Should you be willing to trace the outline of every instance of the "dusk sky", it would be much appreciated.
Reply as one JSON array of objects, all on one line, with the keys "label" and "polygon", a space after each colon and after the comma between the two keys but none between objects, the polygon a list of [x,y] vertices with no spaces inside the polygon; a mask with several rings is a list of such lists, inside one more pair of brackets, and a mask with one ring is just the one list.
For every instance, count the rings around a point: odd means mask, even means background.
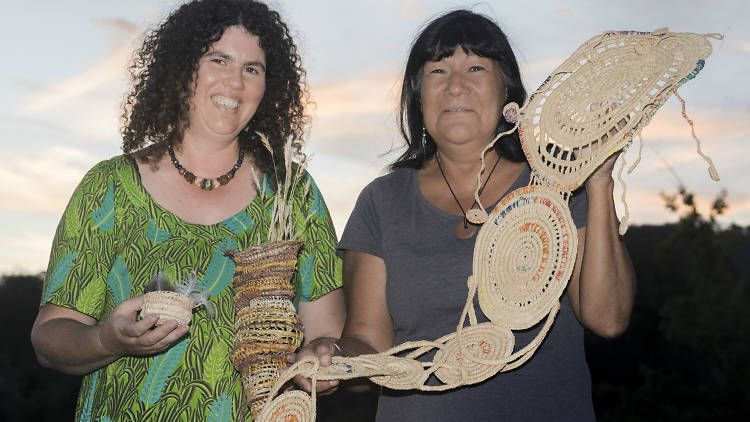
[{"label": "dusk sky", "polygon": [[[309,110],[314,119],[309,131],[307,153],[312,156],[309,168],[329,205],[339,236],[360,190],[393,160],[401,143],[394,123],[401,74],[412,38],[428,19],[453,8],[466,7],[493,17],[506,31],[517,54],[527,90],[532,91],[583,42],[606,30],[651,31],[664,26],[675,32],[723,33],[724,41],[712,41],[713,51],[700,75],[680,89],[704,151],[712,158],[722,179],[717,183],[709,178],[704,161],[695,153],[695,145],[676,98],[671,98],[643,132],[646,144],[640,166],[626,178],[631,224],[659,224],[677,219],[666,211],[659,192],[674,193],[680,183],[697,195],[702,211],[723,189],[728,193],[729,210],[720,223],[750,225],[750,189],[748,185],[750,121],[750,2],[745,0],[489,1],[474,3],[432,0],[328,1],[292,0],[271,2],[294,31],[308,75],[311,98],[318,106]],[[35,273],[45,269],[55,228],[71,194],[85,172],[97,162],[121,153],[119,134],[120,103],[128,87],[126,69],[133,50],[138,47],[144,30],[155,26],[180,1],[112,0],[91,1],[3,0],[0,27],[5,52],[0,74],[0,227],[0,273],[16,272]],[[633,163],[637,148],[628,150],[627,161]]]}]

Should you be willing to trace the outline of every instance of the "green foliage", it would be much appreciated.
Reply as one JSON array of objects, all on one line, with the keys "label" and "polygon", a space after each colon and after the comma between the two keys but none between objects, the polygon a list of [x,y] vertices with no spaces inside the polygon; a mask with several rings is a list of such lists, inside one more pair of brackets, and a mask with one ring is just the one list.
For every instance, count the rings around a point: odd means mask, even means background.
[{"label": "green foliage", "polygon": [[723,229],[714,219],[726,210],[725,193],[714,200],[709,217],[704,216],[697,210],[693,195],[682,188],[678,195],[664,197],[668,209],[681,215],[677,224],[655,227],[632,227],[625,238],[636,269],[639,289],[630,328],[626,334],[616,340],[606,340],[587,334],[587,352],[594,382],[594,395],[599,421],[670,421],[740,420],[750,409],[750,392],[745,385],[750,376],[750,361],[745,344],[748,330],[747,317],[750,313],[750,275],[747,259],[750,254],[750,235],[747,229],[733,225]]}]

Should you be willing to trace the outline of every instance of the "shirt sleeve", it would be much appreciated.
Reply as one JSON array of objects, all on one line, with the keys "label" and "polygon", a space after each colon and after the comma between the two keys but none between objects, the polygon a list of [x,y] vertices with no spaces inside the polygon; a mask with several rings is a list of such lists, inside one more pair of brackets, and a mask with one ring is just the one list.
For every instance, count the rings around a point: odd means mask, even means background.
[{"label": "shirt sleeve", "polygon": [[354,208],[348,220],[337,249],[337,254],[342,257],[344,250],[355,250],[379,257],[383,258],[382,239],[377,209],[378,202],[376,198],[376,186],[374,181],[364,188],[357,200]]},{"label": "shirt sleeve", "polygon": [[306,302],[313,301],[342,286],[342,261],[335,255],[337,239],[331,216],[321,193],[313,179],[306,171],[304,175],[309,182],[309,187],[304,189],[305,184],[301,184],[299,194],[302,199],[299,203],[297,215],[295,220],[304,241],[298,257],[298,269],[293,278],[293,284],[296,292],[295,303],[301,301]]},{"label": "shirt sleeve", "polygon": [[110,250],[112,245],[116,214],[114,197],[115,191],[114,178],[105,161],[90,170],[84,177],[73,193],[56,230],[52,245],[48,267],[44,281],[41,305],[51,303],[78,311],[99,319],[104,302],[108,272],[114,262]]},{"label": "shirt sleeve", "polygon": [[586,226],[587,222],[588,200],[585,188],[583,186],[572,192],[572,195],[569,201],[569,208],[576,228],[581,228]]}]

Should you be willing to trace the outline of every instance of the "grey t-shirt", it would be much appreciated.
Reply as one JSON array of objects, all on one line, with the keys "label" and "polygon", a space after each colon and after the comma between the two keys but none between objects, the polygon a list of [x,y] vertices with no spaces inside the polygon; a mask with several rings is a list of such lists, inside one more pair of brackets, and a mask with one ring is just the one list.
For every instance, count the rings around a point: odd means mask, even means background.
[{"label": "grey t-shirt", "polygon": [[[454,225],[463,218],[437,208],[424,198],[419,187],[417,173],[415,169],[400,169],[372,181],[361,193],[346,226],[339,244],[339,252],[349,249],[360,251],[382,258],[387,266],[386,297],[388,310],[393,320],[395,336],[394,346],[407,341],[434,340],[455,331],[467,296],[467,277],[472,273],[473,251],[476,236],[465,240],[457,239],[453,234]],[[583,329],[573,312],[567,295],[563,295],[561,309],[549,333],[533,357],[518,369],[498,374],[482,383],[439,393],[382,389],[376,421],[595,421],[591,396],[590,377],[584,354]],[[571,197],[569,206],[577,227],[585,226],[587,205],[585,191]],[[515,351],[527,344],[540,329],[540,325],[516,333]],[[507,192],[526,185],[530,182],[528,165]],[[478,321],[487,321],[475,298]]]}]

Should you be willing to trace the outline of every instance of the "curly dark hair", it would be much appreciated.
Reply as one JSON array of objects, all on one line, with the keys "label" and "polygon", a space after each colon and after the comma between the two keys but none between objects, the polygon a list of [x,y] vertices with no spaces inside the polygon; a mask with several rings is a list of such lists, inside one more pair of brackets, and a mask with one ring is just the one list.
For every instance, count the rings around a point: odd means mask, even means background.
[{"label": "curly dark hair", "polygon": [[[422,149],[421,140],[421,133],[424,126],[421,103],[422,68],[427,61],[438,61],[453,54],[458,45],[467,52],[495,60],[499,65],[507,92],[506,103],[513,102],[523,106],[526,96],[516,59],[506,36],[497,24],[486,16],[469,11],[460,9],[441,15],[427,24],[412,45],[404,73],[400,98],[399,121],[400,131],[408,149],[390,167],[391,171],[401,167],[420,168],[437,152],[437,146],[430,136],[426,133],[426,146]],[[522,150],[518,133],[514,132],[501,138],[495,145],[495,151],[501,156],[512,161],[521,162],[526,160]],[[501,115],[495,133],[509,130],[514,126],[506,121],[501,113],[502,109],[497,112]]]},{"label": "curly dark hair", "polygon": [[283,157],[283,146],[288,139],[293,141],[295,155],[299,154],[308,117],[304,112],[307,99],[306,75],[289,29],[282,21],[279,14],[260,2],[252,0],[195,0],[181,6],[155,29],[147,32],[142,47],[136,51],[133,63],[129,66],[133,87],[125,99],[122,114],[123,153],[152,163],[164,155],[168,143],[179,143],[189,124],[190,100],[195,92],[195,73],[201,58],[229,27],[240,26],[259,38],[259,44],[265,53],[267,70],[265,93],[254,115],[239,136],[240,148],[252,155],[259,170],[263,172],[273,172],[271,157],[255,132],[261,132],[269,138],[275,157]]}]

